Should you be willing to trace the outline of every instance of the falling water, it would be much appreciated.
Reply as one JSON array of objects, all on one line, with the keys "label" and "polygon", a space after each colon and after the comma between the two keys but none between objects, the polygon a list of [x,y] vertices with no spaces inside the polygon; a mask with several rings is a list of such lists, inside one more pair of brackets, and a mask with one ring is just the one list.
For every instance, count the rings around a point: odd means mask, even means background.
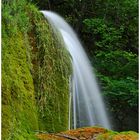
[{"label": "falling water", "polygon": [[84,50],[78,38],[73,30],[64,19],[55,13],[48,11],[41,11],[48,20],[54,29],[58,30],[61,34],[65,43],[65,45],[70,54],[72,58],[73,71],[73,75],[71,79],[71,88],[72,86],[71,92],[71,96],[72,102],[70,99],[70,105],[72,105],[72,113],[68,114],[72,114],[72,118],[68,120],[70,121],[72,119],[72,124],[71,128],[76,128],[86,126],[92,126],[97,125],[102,126],[108,128],[110,128],[109,122],[107,116],[105,109],[104,103],[100,93],[92,67]]}]

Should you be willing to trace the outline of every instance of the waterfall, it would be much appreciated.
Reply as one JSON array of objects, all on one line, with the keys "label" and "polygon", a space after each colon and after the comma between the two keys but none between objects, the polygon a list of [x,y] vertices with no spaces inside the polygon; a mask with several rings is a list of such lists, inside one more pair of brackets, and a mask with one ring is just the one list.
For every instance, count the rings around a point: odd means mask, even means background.
[{"label": "waterfall", "polygon": [[71,100],[69,106],[70,104],[73,108],[69,110],[72,111],[69,116],[70,117],[69,122],[70,124],[70,120],[72,120],[71,127],[72,128],[76,129],[75,128],[87,126],[92,126],[96,125],[105,127],[109,129],[110,129],[110,125],[108,119],[107,114],[105,110],[105,106],[99,89],[96,80],[92,67],[84,50],[77,36],[73,30],[67,22],[61,17],[55,13],[48,11],[41,11],[43,14],[47,19],[54,29],[60,32],[64,41],[65,45],[65,46],[69,52],[72,58],[73,74],[71,82],[72,89],[71,90]]}]

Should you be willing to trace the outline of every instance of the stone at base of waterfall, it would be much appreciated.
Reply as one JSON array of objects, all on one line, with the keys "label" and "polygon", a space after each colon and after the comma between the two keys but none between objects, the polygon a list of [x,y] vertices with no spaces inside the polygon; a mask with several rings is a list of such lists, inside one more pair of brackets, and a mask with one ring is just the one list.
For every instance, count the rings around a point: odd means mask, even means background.
[{"label": "stone at base of waterfall", "polygon": [[55,134],[45,134],[43,133],[37,134],[37,137],[41,140],[138,140],[138,133],[137,133],[133,131],[121,132],[119,133],[114,131],[108,130],[104,128],[96,127],[88,127],[84,128],[79,128],[74,130],[70,130],[63,132],[62,132]]}]

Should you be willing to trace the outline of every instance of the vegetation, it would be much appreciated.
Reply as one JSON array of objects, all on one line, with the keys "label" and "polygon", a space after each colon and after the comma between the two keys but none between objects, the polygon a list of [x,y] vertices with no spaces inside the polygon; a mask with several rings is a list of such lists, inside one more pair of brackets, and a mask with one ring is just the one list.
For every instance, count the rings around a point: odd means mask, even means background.
[{"label": "vegetation", "polygon": [[33,139],[32,133],[31,130],[35,130],[38,129],[37,114],[37,109],[36,111],[34,92],[33,80],[30,71],[31,66],[30,53],[30,49],[27,34],[28,18],[26,18],[26,14],[23,12],[26,5],[26,3],[20,2],[22,3],[13,1],[14,2],[8,1],[10,2],[3,2],[2,13],[3,11],[2,20],[2,138],[3,140],[8,139],[13,139],[17,140],[21,139]]},{"label": "vegetation", "polygon": [[[34,21],[35,21],[32,26],[32,29],[30,35],[30,41],[33,48],[32,63],[33,61],[33,70],[32,72],[33,76],[36,95],[35,94],[39,113],[39,130],[46,130],[49,132],[57,132],[62,131],[68,129],[68,109],[69,109],[68,105],[69,99],[68,101],[69,95],[69,78],[71,71],[70,58],[68,53],[63,46],[64,46],[62,41],[60,37],[56,37],[53,33],[52,29],[51,28],[40,14],[38,11],[34,12],[33,9],[31,13],[30,11],[30,16],[35,18],[30,19]],[[35,42],[37,43],[33,44]]]},{"label": "vegetation", "polygon": [[34,135],[34,131],[45,130],[49,132],[57,132],[68,129],[68,106],[69,86],[68,84],[69,76],[71,72],[69,55],[63,47],[63,43],[59,43],[57,38],[55,37],[51,28],[47,22],[38,10],[32,5],[24,0],[14,0],[10,1],[3,1],[2,6],[2,140],[13,140],[36,139]]}]

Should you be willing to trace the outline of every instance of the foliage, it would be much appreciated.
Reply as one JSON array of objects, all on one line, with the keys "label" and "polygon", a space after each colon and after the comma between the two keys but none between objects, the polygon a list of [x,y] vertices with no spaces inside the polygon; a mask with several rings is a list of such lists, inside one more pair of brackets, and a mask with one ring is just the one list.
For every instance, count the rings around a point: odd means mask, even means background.
[{"label": "foliage", "polygon": [[121,35],[124,29],[123,26],[120,26],[119,29],[109,24],[107,24],[107,22],[102,19],[97,18],[93,19],[86,19],[83,21],[84,25],[84,31],[82,31],[88,34],[91,34],[94,45],[93,51],[97,53],[99,52],[97,51],[112,51],[120,48],[120,50],[122,46],[121,46],[122,44],[121,40],[122,36]]},{"label": "foliage", "polygon": [[[126,22],[122,19],[123,24],[119,23],[116,26],[116,20],[115,23],[112,19],[100,18],[96,18],[86,19],[83,21],[84,27],[83,33],[85,33],[85,38],[90,40],[93,44],[92,48],[93,49],[89,48],[92,54],[91,59],[95,68],[97,72],[97,75],[101,82],[101,86],[104,93],[105,97],[109,101],[107,102],[109,109],[110,113],[114,115],[115,120],[121,124],[121,125],[116,128],[121,130],[128,129],[129,125],[126,125],[127,121],[127,117],[132,111],[134,114],[138,114],[138,65],[137,44],[136,39],[137,41],[137,25],[136,20],[132,15],[132,19],[129,21],[126,18]],[[131,129],[137,130],[137,122],[136,120],[134,128],[131,123]],[[133,119],[137,118],[138,119],[137,115],[132,115]],[[136,24],[132,25],[131,20]],[[90,34],[91,38],[88,37]],[[131,39],[129,34],[131,34]],[[131,29],[131,33],[130,32]]]},{"label": "foliage", "polygon": [[[92,52],[93,58],[91,58],[96,69],[98,78],[100,79],[102,89],[106,98],[109,102],[107,103],[110,111],[113,115],[116,120],[118,120],[121,125],[122,126],[118,126],[118,129],[127,129],[125,125],[125,119],[129,116],[130,112],[135,112],[135,114],[137,114],[138,104],[138,57],[136,52],[135,54],[135,48],[130,48],[128,47],[132,45],[131,44],[127,45],[128,40],[124,39],[123,35],[125,30],[124,31],[124,27],[120,26],[119,28],[111,25],[106,24],[102,19],[86,19],[85,21],[84,19],[85,29],[84,33],[85,32],[90,33],[92,37],[93,35],[94,49],[93,47],[94,52]],[[137,115],[132,117],[137,118]],[[137,130],[137,126],[135,126],[136,128]],[[136,123],[137,125],[137,120]]]}]

